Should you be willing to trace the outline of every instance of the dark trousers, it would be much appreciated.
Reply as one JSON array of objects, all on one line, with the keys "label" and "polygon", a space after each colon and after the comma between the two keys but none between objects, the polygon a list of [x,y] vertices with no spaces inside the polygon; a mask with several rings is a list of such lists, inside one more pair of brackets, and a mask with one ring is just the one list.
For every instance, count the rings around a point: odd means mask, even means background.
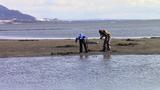
[{"label": "dark trousers", "polygon": [[110,49],[110,45],[108,40],[106,39],[105,38],[103,45],[103,51],[105,51],[106,49],[106,44],[107,46],[107,50],[111,50]]},{"label": "dark trousers", "polygon": [[83,51],[83,45],[86,53],[88,52],[86,43],[84,39],[81,40],[79,40],[79,46],[80,44],[79,52],[82,53]]}]

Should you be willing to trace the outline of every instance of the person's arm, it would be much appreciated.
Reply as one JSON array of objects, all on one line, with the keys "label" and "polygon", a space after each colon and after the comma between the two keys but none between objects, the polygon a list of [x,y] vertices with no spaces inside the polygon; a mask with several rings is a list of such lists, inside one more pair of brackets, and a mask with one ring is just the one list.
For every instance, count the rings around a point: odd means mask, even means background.
[{"label": "person's arm", "polygon": [[101,40],[104,36],[104,33],[101,31],[99,31],[100,37]]},{"label": "person's arm", "polygon": [[75,40],[76,43],[80,38],[79,35]]},{"label": "person's arm", "polygon": [[75,40],[76,43],[78,40],[78,36]]},{"label": "person's arm", "polygon": [[105,36],[102,35],[100,35],[100,39],[101,39]]},{"label": "person's arm", "polygon": [[86,40],[88,38],[85,36],[82,37]]}]

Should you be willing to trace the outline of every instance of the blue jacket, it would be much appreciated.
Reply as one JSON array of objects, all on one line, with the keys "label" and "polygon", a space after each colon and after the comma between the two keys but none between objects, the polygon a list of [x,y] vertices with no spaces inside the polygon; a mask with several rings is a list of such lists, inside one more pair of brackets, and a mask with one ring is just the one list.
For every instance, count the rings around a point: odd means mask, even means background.
[{"label": "blue jacket", "polygon": [[79,40],[85,40],[87,38],[85,37],[87,36],[80,34],[79,35],[76,39],[76,41]]}]

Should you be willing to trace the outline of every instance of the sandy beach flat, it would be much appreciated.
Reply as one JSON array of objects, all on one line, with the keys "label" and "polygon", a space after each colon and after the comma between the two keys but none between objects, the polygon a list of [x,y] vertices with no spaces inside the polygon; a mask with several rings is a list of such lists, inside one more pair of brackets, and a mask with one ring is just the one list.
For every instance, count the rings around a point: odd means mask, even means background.
[{"label": "sandy beach flat", "polygon": [[[43,56],[60,55],[64,55],[79,54],[79,47],[77,42],[76,44],[74,40],[0,40],[0,57],[10,57],[29,56]],[[159,38],[147,39],[143,38],[145,39],[112,39],[112,51],[111,49],[112,54],[160,54],[160,40]],[[100,51],[102,48],[103,40],[91,39],[88,41],[89,54],[96,53],[101,53]]]}]

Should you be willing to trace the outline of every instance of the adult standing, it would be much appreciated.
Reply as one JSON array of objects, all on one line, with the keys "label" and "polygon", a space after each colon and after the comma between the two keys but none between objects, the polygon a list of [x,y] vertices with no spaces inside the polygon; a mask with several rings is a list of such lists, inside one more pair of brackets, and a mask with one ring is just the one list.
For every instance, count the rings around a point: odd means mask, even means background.
[{"label": "adult standing", "polygon": [[76,39],[75,41],[77,42],[79,39],[79,44],[80,48],[79,46],[79,52],[82,53],[83,51],[83,45],[86,53],[88,52],[86,41],[86,39],[87,39],[85,35],[81,34],[79,34],[79,35]]}]

